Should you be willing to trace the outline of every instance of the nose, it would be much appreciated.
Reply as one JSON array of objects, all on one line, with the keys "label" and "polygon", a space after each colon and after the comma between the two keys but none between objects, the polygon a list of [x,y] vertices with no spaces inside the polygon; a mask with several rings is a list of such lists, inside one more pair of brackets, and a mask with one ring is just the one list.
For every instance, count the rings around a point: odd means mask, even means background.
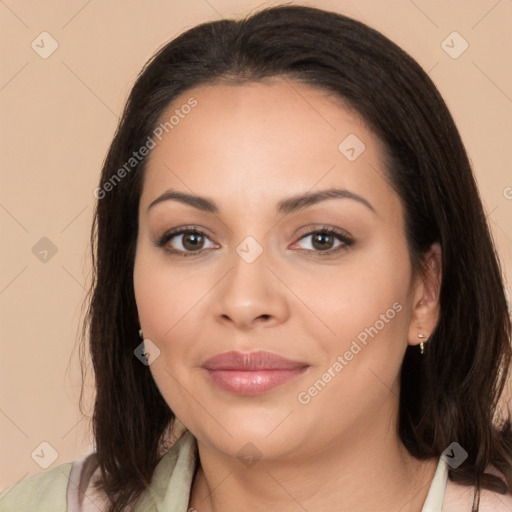
[{"label": "nose", "polygon": [[252,264],[247,262],[234,251],[232,261],[232,267],[216,288],[216,293],[214,299],[214,313],[217,321],[246,331],[260,326],[271,327],[285,322],[289,315],[289,305],[285,286],[282,281],[277,278],[275,270],[268,267],[269,262],[264,251]]}]

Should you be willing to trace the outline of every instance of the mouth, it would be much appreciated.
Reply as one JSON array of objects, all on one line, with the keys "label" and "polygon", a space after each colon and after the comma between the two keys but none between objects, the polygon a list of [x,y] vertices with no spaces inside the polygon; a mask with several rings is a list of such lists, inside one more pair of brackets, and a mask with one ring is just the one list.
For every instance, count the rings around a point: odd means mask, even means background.
[{"label": "mouth", "polygon": [[309,366],[303,362],[293,361],[269,352],[259,351],[250,353],[234,352],[228,352],[219,354],[207,360],[203,366],[210,380],[221,389],[235,394],[247,396],[260,394],[290,382],[305,372]]}]

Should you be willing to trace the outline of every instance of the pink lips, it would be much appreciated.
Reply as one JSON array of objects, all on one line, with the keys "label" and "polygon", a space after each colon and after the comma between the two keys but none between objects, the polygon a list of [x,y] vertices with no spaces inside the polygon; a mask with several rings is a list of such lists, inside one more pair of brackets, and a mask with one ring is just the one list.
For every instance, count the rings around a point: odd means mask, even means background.
[{"label": "pink lips", "polygon": [[308,364],[292,361],[268,352],[260,351],[251,353],[231,352],[221,353],[207,360],[203,365],[212,381],[221,389],[241,395],[256,395],[272,389],[290,381],[306,371]]}]

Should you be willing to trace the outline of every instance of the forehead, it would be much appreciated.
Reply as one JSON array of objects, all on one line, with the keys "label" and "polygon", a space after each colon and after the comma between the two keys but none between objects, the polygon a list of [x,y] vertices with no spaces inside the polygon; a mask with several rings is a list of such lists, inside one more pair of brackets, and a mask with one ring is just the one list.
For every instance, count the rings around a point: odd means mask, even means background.
[{"label": "forehead", "polygon": [[[268,82],[257,82],[240,85],[207,85],[185,91],[166,108],[159,120],[164,128],[161,140],[155,139],[156,144],[149,156],[145,172],[141,206],[146,205],[168,187],[215,198],[220,204],[235,206],[237,201],[246,206],[276,203],[284,196],[300,194],[317,188],[342,187],[358,194],[364,193],[375,201],[390,200],[389,195],[395,195],[387,182],[380,142],[357,114],[340,100],[324,90],[285,79],[275,79]],[[194,103],[194,108],[185,107]]]}]

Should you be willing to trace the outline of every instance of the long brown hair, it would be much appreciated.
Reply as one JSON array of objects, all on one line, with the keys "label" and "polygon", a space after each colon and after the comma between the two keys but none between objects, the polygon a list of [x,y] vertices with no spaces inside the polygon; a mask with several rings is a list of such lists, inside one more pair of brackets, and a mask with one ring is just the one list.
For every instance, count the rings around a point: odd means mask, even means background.
[{"label": "long brown hair", "polygon": [[[114,512],[135,504],[149,484],[160,455],[159,447],[174,416],[157,387],[148,368],[133,355],[140,342],[133,284],[134,257],[138,230],[138,209],[145,157],[119,181],[112,178],[153,133],[165,108],[182,92],[199,85],[225,82],[239,84],[281,76],[329,91],[355,109],[382,142],[385,147],[387,176],[404,203],[408,247],[415,269],[421,270],[422,256],[434,241],[441,244],[443,269],[440,296],[440,320],[421,358],[416,347],[408,346],[402,366],[399,427],[399,437],[412,455],[421,459],[439,456],[455,440],[469,455],[458,468],[449,470],[451,479],[462,484],[476,486],[475,497],[477,504],[481,487],[512,495],[512,430],[509,413],[499,424],[493,419],[511,365],[510,324],[500,267],[465,148],[449,111],[431,79],[407,53],[374,29],[340,14],[304,6],[288,5],[264,9],[242,20],[222,20],[197,25],[161,48],[141,71],[131,91],[102,169],[91,239],[93,274],[89,306],[83,328],[83,344],[88,338],[97,385],[92,426],[101,475],[98,485],[112,501],[108,512]],[[501,471],[506,481],[484,472],[489,463]]]}]

